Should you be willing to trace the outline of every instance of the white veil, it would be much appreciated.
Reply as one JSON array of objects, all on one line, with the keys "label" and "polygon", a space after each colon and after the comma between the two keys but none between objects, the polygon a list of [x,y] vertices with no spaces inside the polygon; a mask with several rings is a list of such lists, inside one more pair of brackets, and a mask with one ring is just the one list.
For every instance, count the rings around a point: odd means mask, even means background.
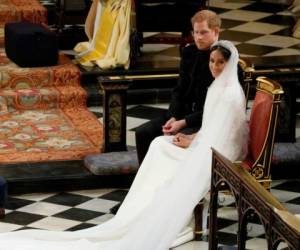
[{"label": "white veil", "polygon": [[[233,161],[238,159],[246,154],[248,129],[246,117],[245,101],[245,97],[237,76],[238,53],[235,47],[231,42],[225,41],[220,41],[213,45],[219,45],[228,49],[231,53],[230,58],[220,76],[215,79],[208,91],[205,103],[204,114],[201,130],[197,134],[184,159],[178,163],[179,167],[173,178],[163,185],[157,188],[150,204],[149,203],[143,212],[143,219],[134,225],[124,238],[121,239],[119,243],[120,249],[143,250],[165,250],[169,248],[186,224],[190,217],[196,204],[206,195],[210,188],[212,152],[211,147],[215,148],[225,156]],[[109,247],[104,250],[114,250]],[[165,168],[162,164],[160,167]]]},{"label": "white veil", "polygon": [[[0,234],[0,249],[57,250],[73,250],[77,249],[104,250],[167,250],[172,244],[186,224],[190,217],[196,204],[206,195],[210,188],[211,172],[212,146],[231,160],[235,160],[245,153],[247,142],[247,127],[245,109],[245,99],[243,91],[238,81],[237,74],[238,52],[232,43],[225,41],[220,41],[215,44],[227,48],[231,53],[230,58],[221,74],[215,80],[209,88],[205,103],[202,127],[189,148],[184,150],[166,142],[163,137],[154,140],[133,184],[126,198],[115,217],[104,224],[91,228],[74,232],[52,232],[40,230],[26,230],[4,234]],[[182,152],[182,157],[175,158]],[[170,159],[171,154],[176,156]],[[165,173],[169,171],[173,174]]]},{"label": "white veil", "polygon": [[[213,141],[211,145],[217,149],[230,159],[241,158],[245,157],[247,153],[248,137],[248,127],[246,113],[245,95],[238,79],[238,61],[239,57],[237,49],[230,41],[225,40],[221,40],[214,43],[211,47],[220,46],[230,51],[231,54],[229,59],[221,74],[214,80],[208,90],[205,102],[201,129],[193,142],[192,147],[198,144],[198,141],[203,135]],[[227,143],[233,142],[232,148],[236,145],[238,147],[233,149],[225,147],[223,148],[222,142]]]},{"label": "white veil", "polygon": [[[234,45],[228,41],[218,41],[213,46],[218,45],[224,47],[230,51],[231,55],[225,67],[220,76],[216,78],[209,88],[206,99],[204,109],[204,114],[201,128],[190,147],[185,159],[180,162],[179,171],[169,183],[167,188],[162,188],[156,191],[156,194],[152,202],[153,206],[148,206],[149,212],[149,216],[144,219],[143,224],[131,235],[139,235],[139,241],[135,240],[133,245],[127,249],[138,250],[165,250],[169,248],[176,237],[185,225],[193,211],[196,204],[206,195],[210,188],[212,152],[210,147],[213,147],[231,160],[235,160],[240,159],[246,155],[248,139],[248,128],[246,116],[245,97],[243,90],[238,80],[237,70],[238,60],[238,52]],[[143,233],[138,234],[138,230],[142,231]]]}]

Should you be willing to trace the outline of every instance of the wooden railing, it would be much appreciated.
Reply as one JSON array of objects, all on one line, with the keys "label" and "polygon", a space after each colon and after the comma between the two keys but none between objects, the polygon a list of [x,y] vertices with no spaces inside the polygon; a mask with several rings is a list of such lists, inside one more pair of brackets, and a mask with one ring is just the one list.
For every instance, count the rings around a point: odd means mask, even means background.
[{"label": "wooden railing", "polygon": [[265,189],[245,170],[242,167],[235,165],[213,149],[212,171],[210,209],[209,228],[209,250],[216,250],[218,246],[217,231],[217,222],[218,196],[219,190],[223,188],[225,183],[232,192],[235,199],[238,213],[238,236],[237,234],[238,249],[245,249],[247,234],[247,222],[250,214],[256,214],[259,218],[265,230],[265,236],[269,250],[277,249],[280,243],[284,242],[290,250],[296,250],[300,249],[300,220],[295,216],[287,211],[287,210],[270,192]]}]

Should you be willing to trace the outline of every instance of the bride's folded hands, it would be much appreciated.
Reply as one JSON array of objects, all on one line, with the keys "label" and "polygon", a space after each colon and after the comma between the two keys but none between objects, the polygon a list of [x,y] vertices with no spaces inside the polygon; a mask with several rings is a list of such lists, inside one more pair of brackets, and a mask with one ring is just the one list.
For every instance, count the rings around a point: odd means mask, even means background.
[{"label": "bride's folded hands", "polygon": [[189,135],[181,133],[177,133],[174,137],[173,140],[173,144],[179,147],[185,148],[189,147],[189,146],[194,138],[196,134],[197,133],[193,134],[189,134]]}]

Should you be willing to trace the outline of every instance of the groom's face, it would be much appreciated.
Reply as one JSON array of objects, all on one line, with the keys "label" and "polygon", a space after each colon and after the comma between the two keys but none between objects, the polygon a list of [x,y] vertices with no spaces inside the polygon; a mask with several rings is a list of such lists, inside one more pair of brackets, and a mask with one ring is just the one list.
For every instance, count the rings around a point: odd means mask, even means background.
[{"label": "groom's face", "polygon": [[219,33],[219,29],[217,28],[210,28],[206,20],[205,20],[201,22],[195,22],[193,26],[193,31],[194,41],[198,49],[203,50],[208,50],[212,44],[218,40]]}]

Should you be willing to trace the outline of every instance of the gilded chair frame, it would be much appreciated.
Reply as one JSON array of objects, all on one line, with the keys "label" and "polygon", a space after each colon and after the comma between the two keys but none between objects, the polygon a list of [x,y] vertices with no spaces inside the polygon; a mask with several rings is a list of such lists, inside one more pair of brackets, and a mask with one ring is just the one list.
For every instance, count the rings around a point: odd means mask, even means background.
[{"label": "gilded chair frame", "polygon": [[269,250],[276,250],[281,242],[287,243],[289,250],[296,250],[300,249],[300,220],[295,216],[287,211],[287,209],[269,192],[256,181],[250,173],[241,166],[236,165],[227,159],[218,152],[213,149],[212,164],[212,171],[210,195],[209,239],[209,250],[218,250],[217,228],[218,194],[224,183],[232,192],[235,199],[238,215],[238,227],[237,244],[239,250],[244,250],[247,238],[247,226],[249,215],[254,213],[258,216],[265,230],[266,239]]},{"label": "gilded chair frame", "polygon": [[[257,83],[256,90],[266,93],[272,97],[272,105],[271,112],[268,124],[267,136],[266,137],[262,148],[259,155],[253,164],[252,164],[250,172],[252,176],[267,189],[270,189],[271,179],[270,171],[273,151],[276,131],[278,121],[278,117],[280,105],[284,92],[281,86],[277,81],[264,77],[259,77],[256,79]],[[236,162],[236,164],[241,164],[241,162]]]}]

